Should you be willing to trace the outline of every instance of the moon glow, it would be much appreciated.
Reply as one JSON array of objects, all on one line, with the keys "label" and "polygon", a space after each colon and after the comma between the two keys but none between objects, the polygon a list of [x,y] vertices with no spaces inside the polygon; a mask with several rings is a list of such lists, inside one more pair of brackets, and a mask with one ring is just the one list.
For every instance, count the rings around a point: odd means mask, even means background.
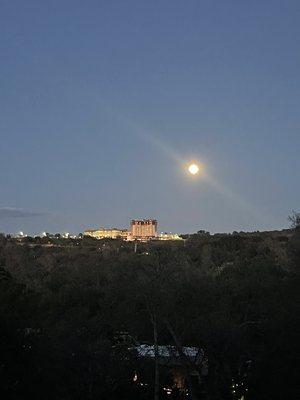
[{"label": "moon glow", "polygon": [[195,175],[198,174],[199,170],[199,166],[197,164],[193,163],[188,166],[188,170],[191,175]]}]

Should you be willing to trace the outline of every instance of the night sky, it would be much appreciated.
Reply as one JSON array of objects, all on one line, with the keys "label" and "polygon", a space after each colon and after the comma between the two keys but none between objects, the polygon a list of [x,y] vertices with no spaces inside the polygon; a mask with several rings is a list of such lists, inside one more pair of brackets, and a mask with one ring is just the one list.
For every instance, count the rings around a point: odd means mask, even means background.
[{"label": "night sky", "polygon": [[[13,233],[22,230],[29,233],[69,231],[76,233],[88,228],[103,226],[128,227],[131,218],[158,218],[160,231],[193,232],[202,229],[217,232],[281,229],[288,226],[287,218],[291,211],[300,209],[300,111],[300,2],[288,0],[225,0],[135,0],[86,1],[78,0],[0,0],[0,231]],[[189,177],[182,165],[191,159],[204,163],[206,176]]]}]

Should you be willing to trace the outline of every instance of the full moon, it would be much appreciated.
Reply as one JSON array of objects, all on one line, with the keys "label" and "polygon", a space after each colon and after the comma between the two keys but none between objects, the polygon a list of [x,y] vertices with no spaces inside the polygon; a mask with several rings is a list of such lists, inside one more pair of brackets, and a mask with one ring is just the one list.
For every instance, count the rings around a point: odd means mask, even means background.
[{"label": "full moon", "polygon": [[188,170],[190,174],[195,175],[199,172],[199,167],[198,165],[193,163],[194,164],[190,164],[188,167]]}]

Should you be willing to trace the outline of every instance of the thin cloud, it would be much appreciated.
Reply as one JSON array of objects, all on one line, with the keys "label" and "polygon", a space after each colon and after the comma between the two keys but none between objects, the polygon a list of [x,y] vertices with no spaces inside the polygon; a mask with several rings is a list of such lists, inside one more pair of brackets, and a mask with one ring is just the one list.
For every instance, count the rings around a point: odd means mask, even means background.
[{"label": "thin cloud", "polygon": [[20,208],[8,207],[0,207],[0,219],[20,218],[22,218],[35,217],[48,215],[50,213],[44,212],[37,212],[26,210]]}]

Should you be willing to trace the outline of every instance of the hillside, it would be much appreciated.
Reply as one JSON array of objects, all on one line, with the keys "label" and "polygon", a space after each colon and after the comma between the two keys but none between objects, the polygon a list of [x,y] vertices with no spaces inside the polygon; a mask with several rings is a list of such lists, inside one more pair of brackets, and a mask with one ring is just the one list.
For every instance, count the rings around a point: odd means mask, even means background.
[{"label": "hillside", "polygon": [[[193,364],[182,356],[179,365],[192,398],[223,399],[290,399],[297,397],[299,319],[300,230],[283,231],[208,235],[203,233],[191,235],[181,242],[140,243],[134,253],[134,244],[116,240],[28,238],[21,240],[0,236],[0,257],[1,382],[0,391],[5,399],[17,399],[25,394],[34,399],[140,399],[153,398],[154,373],[155,365],[142,357],[129,342],[148,345],[175,346],[180,357],[180,346],[192,346],[203,351],[202,365]],[[159,367],[162,396],[167,396],[162,387],[170,386],[171,372],[161,363]],[[141,375],[148,389],[133,383],[133,374]],[[199,371],[196,385],[188,378]],[[119,338],[125,336],[130,339],[122,345]],[[207,366],[204,373],[204,359]]]}]

